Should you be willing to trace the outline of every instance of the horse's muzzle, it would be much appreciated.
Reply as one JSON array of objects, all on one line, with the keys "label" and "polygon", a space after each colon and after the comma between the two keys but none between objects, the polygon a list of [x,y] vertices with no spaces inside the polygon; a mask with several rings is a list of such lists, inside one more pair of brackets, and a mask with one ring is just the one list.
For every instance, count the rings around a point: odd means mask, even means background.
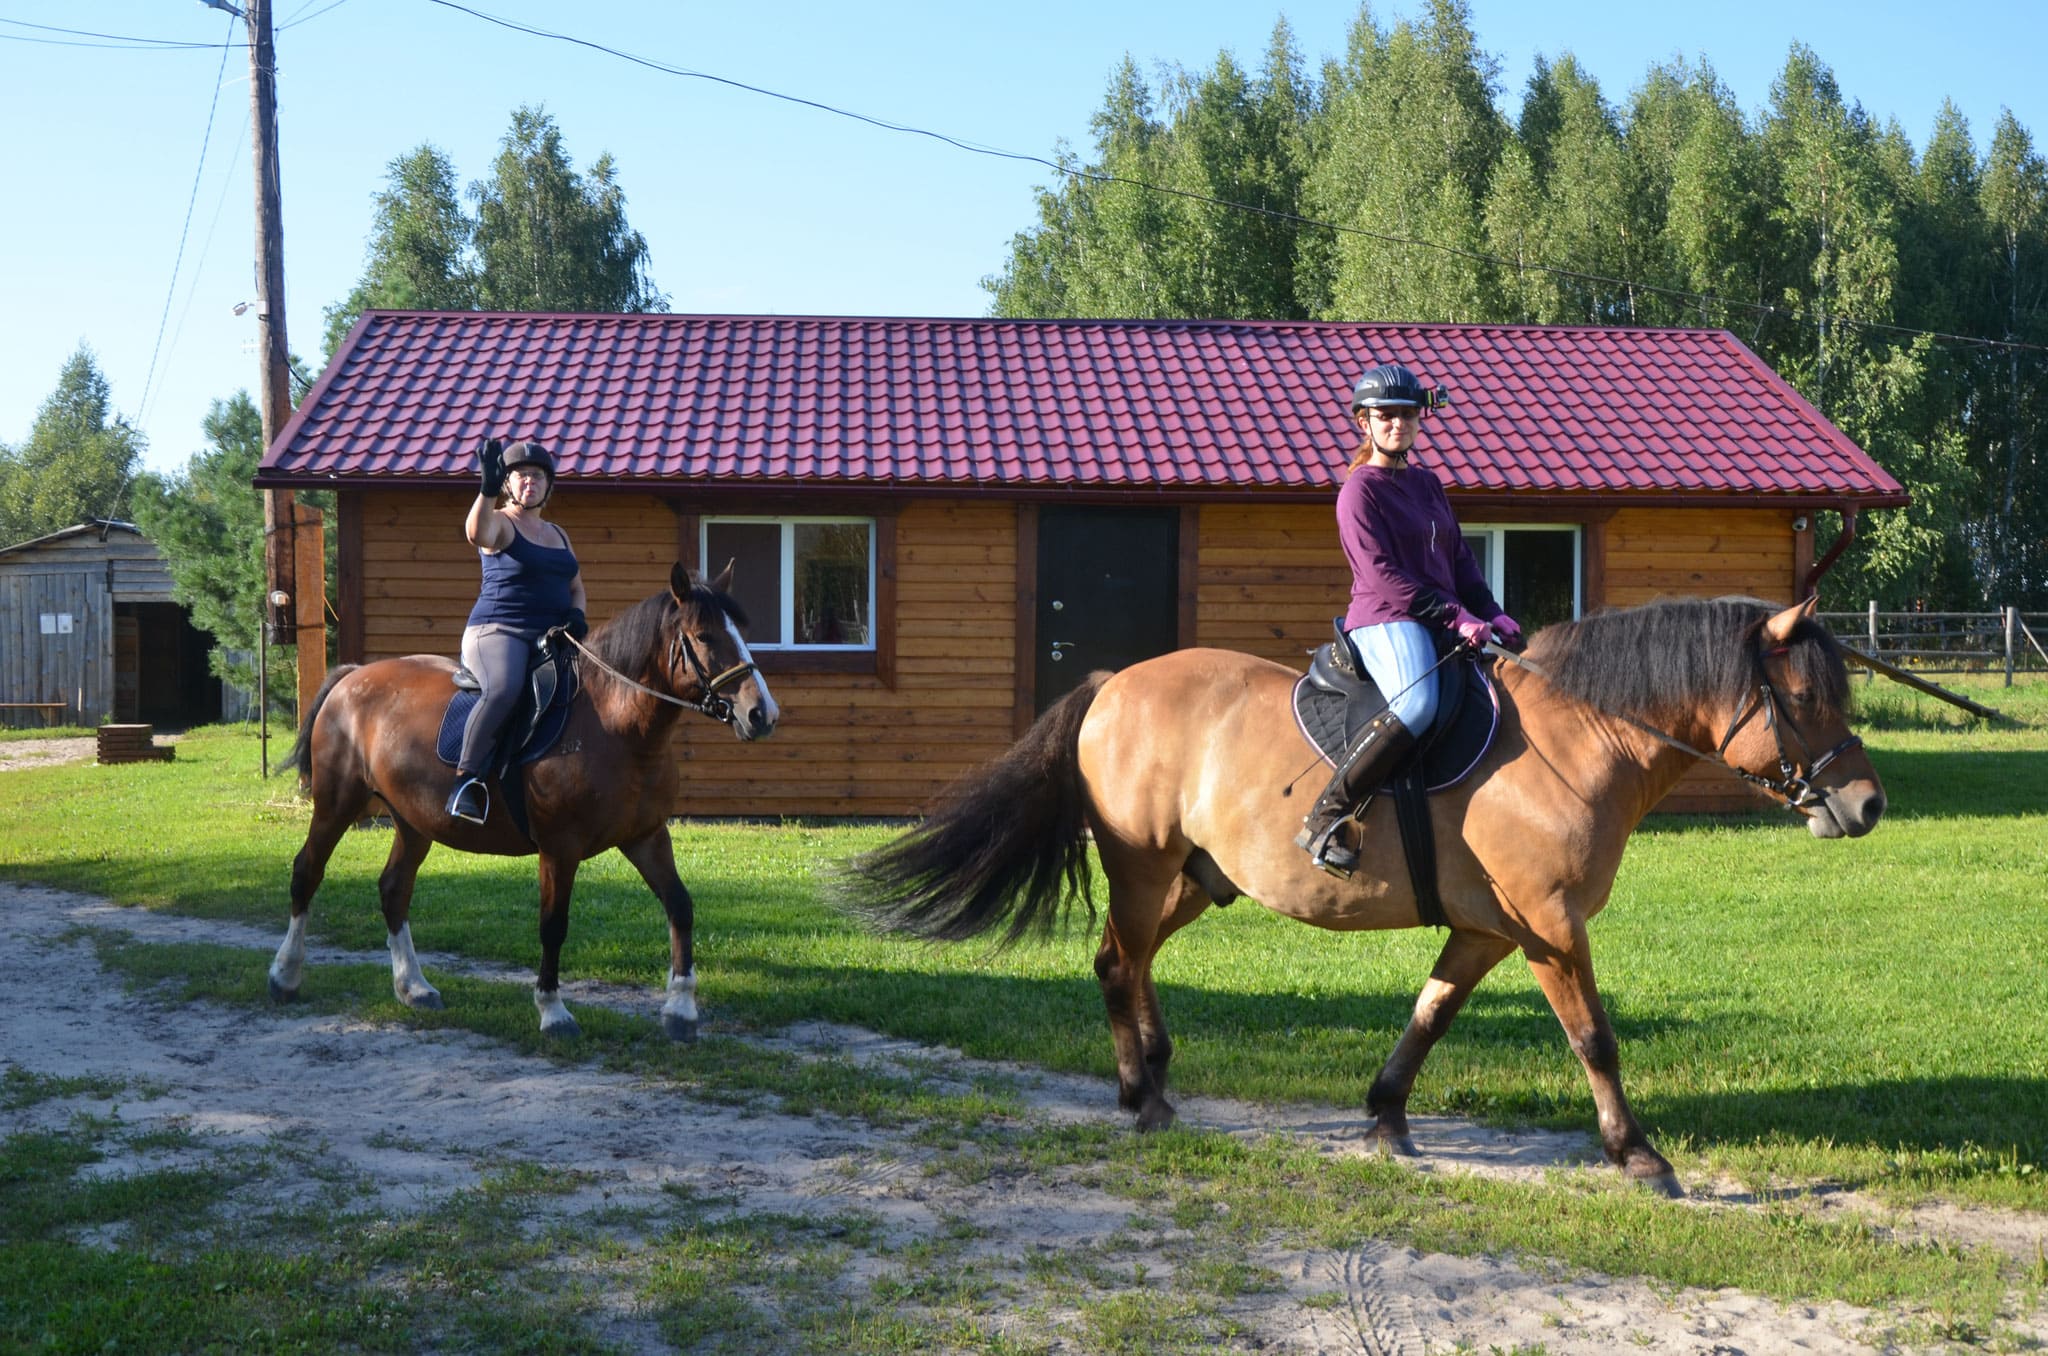
[{"label": "horse's muzzle", "polygon": [[1886,797],[1880,786],[1865,782],[1827,789],[1818,801],[1806,808],[1806,825],[1812,836],[1823,839],[1854,838],[1866,835],[1876,826],[1886,806]]},{"label": "horse's muzzle", "polygon": [[775,714],[764,705],[755,705],[743,711],[736,709],[729,723],[738,737],[745,742],[766,738],[773,734],[777,723]]}]

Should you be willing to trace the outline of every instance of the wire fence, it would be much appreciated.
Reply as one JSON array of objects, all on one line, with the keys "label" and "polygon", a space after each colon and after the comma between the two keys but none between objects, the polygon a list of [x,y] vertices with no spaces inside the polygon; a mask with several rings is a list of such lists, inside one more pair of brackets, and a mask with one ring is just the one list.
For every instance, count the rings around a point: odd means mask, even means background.
[{"label": "wire fence", "polygon": [[2008,687],[2017,675],[2048,674],[2048,651],[2044,651],[2042,637],[2048,635],[2048,614],[2023,615],[2015,607],[1983,612],[1880,611],[1874,601],[1865,611],[1821,613],[1820,618],[1840,643],[1895,666],[1921,673],[2003,673]]}]

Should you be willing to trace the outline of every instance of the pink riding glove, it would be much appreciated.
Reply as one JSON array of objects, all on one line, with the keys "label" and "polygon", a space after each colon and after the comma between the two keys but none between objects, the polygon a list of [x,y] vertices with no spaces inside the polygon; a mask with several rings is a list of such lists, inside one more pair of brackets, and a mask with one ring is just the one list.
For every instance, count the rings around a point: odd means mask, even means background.
[{"label": "pink riding glove", "polygon": [[1460,607],[1452,628],[1464,643],[1475,649],[1482,647],[1493,636],[1492,628],[1489,623]]},{"label": "pink riding glove", "polygon": [[1526,641],[1523,629],[1514,619],[1503,613],[1494,618],[1491,624],[1495,637],[1502,646],[1510,650],[1519,652],[1525,647]]}]

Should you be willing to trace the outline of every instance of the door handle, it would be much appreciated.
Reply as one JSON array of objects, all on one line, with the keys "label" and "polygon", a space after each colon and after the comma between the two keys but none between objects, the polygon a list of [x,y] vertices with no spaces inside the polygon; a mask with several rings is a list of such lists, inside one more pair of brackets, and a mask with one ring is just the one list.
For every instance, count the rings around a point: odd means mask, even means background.
[{"label": "door handle", "polygon": [[1064,658],[1063,648],[1072,647],[1077,643],[1068,641],[1056,640],[1051,642],[1051,659],[1055,662],[1061,662]]}]

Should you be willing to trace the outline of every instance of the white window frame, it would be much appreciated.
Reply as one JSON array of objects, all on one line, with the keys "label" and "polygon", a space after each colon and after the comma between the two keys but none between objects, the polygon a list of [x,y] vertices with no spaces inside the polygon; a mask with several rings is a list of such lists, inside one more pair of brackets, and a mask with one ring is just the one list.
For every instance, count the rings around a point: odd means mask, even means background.
[{"label": "white window frame", "polygon": [[1560,523],[1474,522],[1459,524],[1463,535],[1483,535],[1489,539],[1486,572],[1489,589],[1497,600],[1505,601],[1505,565],[1504,534],[1509,531],[1521,532],[1542,531],[1570,533],[1572,542],[1571,588],[1572,592],[1572,619],[1584,616],[1584,568],[1585,532],[1582,523]]},{"label": "white window frame", "polygon": [[[699,518],[698,558],[709,565],[709,536],[713,525],[775,525],[779,527],[779,590],[778,609],[782,633],[772,638],[764,634],[762,618],[751,618],[750,649],[799,653],[871,653],[876,650],[877,556],[879,533],[876,518],[853,515],[763,515],[723,514]],[[796,594],[796,526],[808,524],[861,525],[867,529],[867,615],[863,620],[866,638],[864,643],[823,644],[795,642],[797,615]]]}]

